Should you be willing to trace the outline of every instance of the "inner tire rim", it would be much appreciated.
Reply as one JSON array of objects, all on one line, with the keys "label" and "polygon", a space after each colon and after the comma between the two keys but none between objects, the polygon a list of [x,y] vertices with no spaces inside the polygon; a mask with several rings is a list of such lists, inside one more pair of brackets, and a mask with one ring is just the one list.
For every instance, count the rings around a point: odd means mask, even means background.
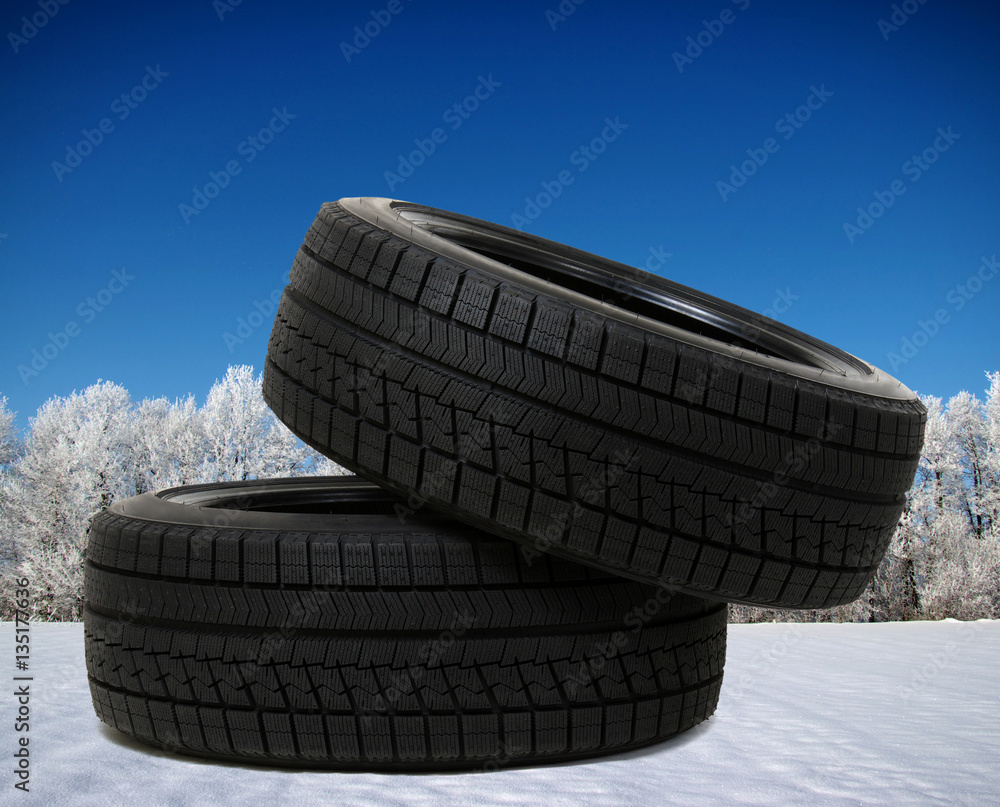
[{"label": "inner tire rim", "polygon": [[410,202],[374,197],[340,199],[339,205],[354,216],[467,265],[482,267],[498,276],[510,273],[511,279],[543,293],[554,284],[565,290],[565,300],[627,324],[636,324],[709,350],[813,381],[831,382],[834,374],[838,386],[894,399],[911,399],[914,394],[899,381],[849,353],[760,314],[651,273],[574,248],[490,222]]}]

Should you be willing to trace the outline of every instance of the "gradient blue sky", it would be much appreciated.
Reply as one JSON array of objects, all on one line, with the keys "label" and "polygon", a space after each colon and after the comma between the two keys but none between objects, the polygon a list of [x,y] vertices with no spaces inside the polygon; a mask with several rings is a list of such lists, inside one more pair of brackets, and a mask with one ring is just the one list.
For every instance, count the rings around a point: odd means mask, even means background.
[{"label": "gradient blue sky", "polygon": [[[342,49],[388,2],[241,2],[114,3],[71,0],[30,37],[21,38],[24,16],[45,15],[36,1],[15,0],[0,11],[3,109],[0,125],[0,268],[6,305],[0,323],[0,387],[23,428],[43,400],[109,378],[137,397],[204,395],[231,363],[263,364],[271,318],[251,315],[284,285],[292,258],[320,203],[346,196],[392,196],[506,223],[563,170],[574,180],[525,230],[639,266],[654,249],[672,253],[658,273],[778,318],[880,366],[919,392],[943,396],[986,387],[985,370],[1000,370],[1000,274],[973,294],[956,292],[986,257],[1000,253],[1000,50],[1000,11],[988,3],[928,1],[896,30],[879,30],[879,19],[891,21],[892,3],[783,0],[641,3],[588,0],[551,28],[558,0],[477,4],[399,0],[390,23],[347,61]],[[843,226],[895,182],[906,191],[851,244]],[[386,173],[439,127],[446,137],[410,176],[390,190]],[[188,223],[178,208],[232,161],[240,172]],[[773,154],[724,201],[718,184],[771,137]],[[942,309],[946,320],[911,358],[893,368],[890,355]],[[106,117],[104,139],[68,173],[52,168]],[[498,84],[457,129],[447,111],[475,90],[482,76]],[[628,126],[592,161],[576,151],[603,133],[606,117]],[[958,137],[919,175],[906,161],[930,148],[948,126]],[[831,94],[798,128],[777,124],[809,101],[812,86]],[[246,140],[272,123],[274,108],[294,115],[261,151]],[[119,99],[158,70],[161,78],[132,109]],[[25,384],[19,365],[29,366],[35,350],[56,356]],[[226,343],[241,319],[267,320],[239,344]],[[674,57],[701,34],[704,50],[679,70]],[[111,280],[123,266],[128,285]]]}]

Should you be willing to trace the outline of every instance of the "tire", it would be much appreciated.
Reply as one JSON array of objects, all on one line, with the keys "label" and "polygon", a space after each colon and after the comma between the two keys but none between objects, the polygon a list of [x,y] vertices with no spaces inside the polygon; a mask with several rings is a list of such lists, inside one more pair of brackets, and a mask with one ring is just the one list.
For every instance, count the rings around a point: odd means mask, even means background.
[{"label": "tire", "polygon": [[353,476],[191,486],[140,496],[116,504],[93,520],[86,554],[84,619],[87,667],[95,711],[106,724],[149,744],[199,756],[281,765],[374,770],[426,770],[531,764],[607,754],[644,746],[686,730],[709,717],[717,705],[725,655],[726,615],[723,605],[625,580],[556,558],[526,564],[514,545],[429,513],[409,513],[405,503]]},{"label": "tire", "polygon": [[831,607],[855,600],[869,583],[891,538],[917,467],[927,413],[918,398],[902,384],[857,358],[762,316],[630,267],[480,220],[407,203],[365,198],[323,205],[296,258],[274,324],[264,376],[264,398],[282,421],[307,443],[350,469],[400,495],[419,499],[478,528],[522,543],[528,558],[544,551],[645,582],[667,584],[701,596],[754,605],[789,608]]}]

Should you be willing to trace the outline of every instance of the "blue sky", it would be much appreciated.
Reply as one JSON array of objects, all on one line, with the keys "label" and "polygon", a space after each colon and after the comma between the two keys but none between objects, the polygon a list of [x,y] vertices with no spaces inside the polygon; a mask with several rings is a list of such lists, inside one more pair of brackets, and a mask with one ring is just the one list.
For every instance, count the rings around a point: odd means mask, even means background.
[{"label": "blue sky", "polygon": [[[665,251],[660,274],[778,318],[878,365],[920,392],[944,396],[985,387],[984,370],[1000,370],[1000,275],[981,259],[1000,254],[999,13],[985,3],[932,1],[893,3],[762,0],[660,3],[563,2],[451,3],[426,1],[113,3],[15,0],[0,11],[0,88],[6,113],[0,121],[0,272],[6,304],[0,323],[0,387],[23,428],[43,400],[109,378],[139,397],[196,395],[200,401],[230,363],[263,364],[270,325],[269,301],[280,293],[296,250],[320,203],[346,196],[392,196],[497,221],[635,265]],[[527,203],[545,189],[560,183],[559,197],[538,213]],[[399,164],[422,143],[429,155],[410,171]]]}]

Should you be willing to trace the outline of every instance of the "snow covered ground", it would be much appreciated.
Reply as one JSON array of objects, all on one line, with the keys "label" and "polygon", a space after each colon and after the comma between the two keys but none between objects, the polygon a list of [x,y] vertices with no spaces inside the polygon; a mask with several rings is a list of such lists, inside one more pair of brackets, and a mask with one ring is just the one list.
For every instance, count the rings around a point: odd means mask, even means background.
[{"label": "snow covered ground", "polygon": [[779,805],[1000,805],[1000,622],[947,623],[762,625],[732,625],[722,698],[716,716],[688,734],[646,750],[584,763],[470,774],[428,775],[384,775],[294,771],[198,761],[147,749],[99,723],[92,709],[85,673],[81,624],[49,624],[32,626],[31,793],[23,794],[13,789],[12,756],[19,735],[14,733],[13,627],[1,625],[8,691],[0,715],[0,804],[36,805],[296,805],[424,805],[428,807],[529,804],[547,807],[595,805],[705,805],[723,807]]}]

